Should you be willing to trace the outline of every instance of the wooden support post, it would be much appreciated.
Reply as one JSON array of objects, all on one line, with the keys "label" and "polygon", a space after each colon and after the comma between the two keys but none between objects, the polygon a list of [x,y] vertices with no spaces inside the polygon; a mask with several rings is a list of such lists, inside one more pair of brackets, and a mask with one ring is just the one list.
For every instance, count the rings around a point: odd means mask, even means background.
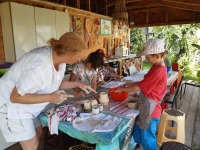
[{"label": "wooden support post", "polygon": [[119,63],[118,67],[119,73],[119,75],[122,75],[122,60],[120,60]]},{"label": "wooden support post", "polygon": [[91,11],[91,4],[90,0],[87,0],[86,5],[86,9],[89,11]]},{"label": "wooden support post", "polygon": [[63,4],[66,5],[67,5],[67,0],[63,0]]},{"label": "wooden support post", "polygon": [[107,0],[104,0],[104,15],[108,16],[108,9]]},{"label": "wooden support post", "polygon": [[75,0],[75,4],[76,2],[75,7],[79,9],[80,9],[80,0]]}]

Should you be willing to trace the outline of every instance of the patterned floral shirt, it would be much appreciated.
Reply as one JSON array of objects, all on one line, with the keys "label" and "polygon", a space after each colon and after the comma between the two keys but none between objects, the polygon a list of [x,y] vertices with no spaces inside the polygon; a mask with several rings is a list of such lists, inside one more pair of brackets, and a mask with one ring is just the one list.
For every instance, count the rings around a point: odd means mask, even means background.
[{"label": "patterned floral shirt", "polygon": [[85,83],[89,85],[91,85],[92,80],[95,74],[97,74],[97,71],[92,70],[94,71],[92,71],[87,69],[83,63],[84,62],[78,62],[80,63],[76,63],[73,67],[72,72],[77,75],[76,80],[76,81],[80,81]]}]

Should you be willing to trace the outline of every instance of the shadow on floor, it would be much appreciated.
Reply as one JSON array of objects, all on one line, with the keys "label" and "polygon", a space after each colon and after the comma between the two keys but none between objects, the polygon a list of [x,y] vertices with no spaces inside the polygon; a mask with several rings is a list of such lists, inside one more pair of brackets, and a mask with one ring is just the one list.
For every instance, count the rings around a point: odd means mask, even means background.
[{"label": "shadow on floor", "polygon": [[[71,137],[66,134],[62,134],[64,135],[64,142],[63,140],[64,146],[64,150],[67,150],[72,146],[78,145],[83,143],[84,142],[77,139]],[[46,146],[46,150],[59,150],[59,145],[60,141],[58,140],[60,140],[58,135],[53,136],[51,139],[49,139],[47,143],[48,143]],[[38,150],[44,150],[44,146],[45,132],[44,133],[45,129],[44,127],[43,132],[43,133],[40,139],[40,144],[39,142]],[[7,150],[22,150],[21,145],[18,143],[17,143],[13,145],[8,148],[4,149]],[[95,144],[91,144],[87,143],[87,146],[92,147],[95,149]],[[50,147],[48,144],[50,143],[51,145]],[[56,146],[54,148],[52,145]]]}]

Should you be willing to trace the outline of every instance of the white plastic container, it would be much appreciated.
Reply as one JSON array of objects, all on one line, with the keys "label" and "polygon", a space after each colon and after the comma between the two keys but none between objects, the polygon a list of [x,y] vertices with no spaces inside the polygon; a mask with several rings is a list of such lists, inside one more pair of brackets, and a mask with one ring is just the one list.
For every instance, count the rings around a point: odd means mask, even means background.
[{"label": "white plastic container", "polygon": [[120,47],[116,48],[115,49],[115,56],[119,57],[124,56],[128,56],[128,48],[125,48],[122,44]]}]

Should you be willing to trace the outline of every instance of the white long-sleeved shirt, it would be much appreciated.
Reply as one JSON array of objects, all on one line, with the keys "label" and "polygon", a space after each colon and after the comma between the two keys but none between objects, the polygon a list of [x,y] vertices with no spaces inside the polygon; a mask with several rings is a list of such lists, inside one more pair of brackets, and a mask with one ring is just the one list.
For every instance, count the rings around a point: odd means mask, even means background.
[{"label": "white long-sleeved shirt", "polygon": [[53,64],[52,55],[52,49],[49,45],[45,47],[37,48],[27,53],[23,56],[15,63],[11,67],[1,79],[0,77],[0,107],[7,102],[9,102],[8,111],[8,118],[33,118],[38,116],[40,112],[44,109],[48,102],[44,103],[32,104],[26,104],[12,103],[10,100],[10,96],[13,89],[16,86],[19,94],[23,96],[23,95],[28,93],[39,94],[44,94],[51,93],[59,89],[59,87],[63,78],[66,67],[65,63],[59,64],[59,69],[60,70],[56,71]]}]

